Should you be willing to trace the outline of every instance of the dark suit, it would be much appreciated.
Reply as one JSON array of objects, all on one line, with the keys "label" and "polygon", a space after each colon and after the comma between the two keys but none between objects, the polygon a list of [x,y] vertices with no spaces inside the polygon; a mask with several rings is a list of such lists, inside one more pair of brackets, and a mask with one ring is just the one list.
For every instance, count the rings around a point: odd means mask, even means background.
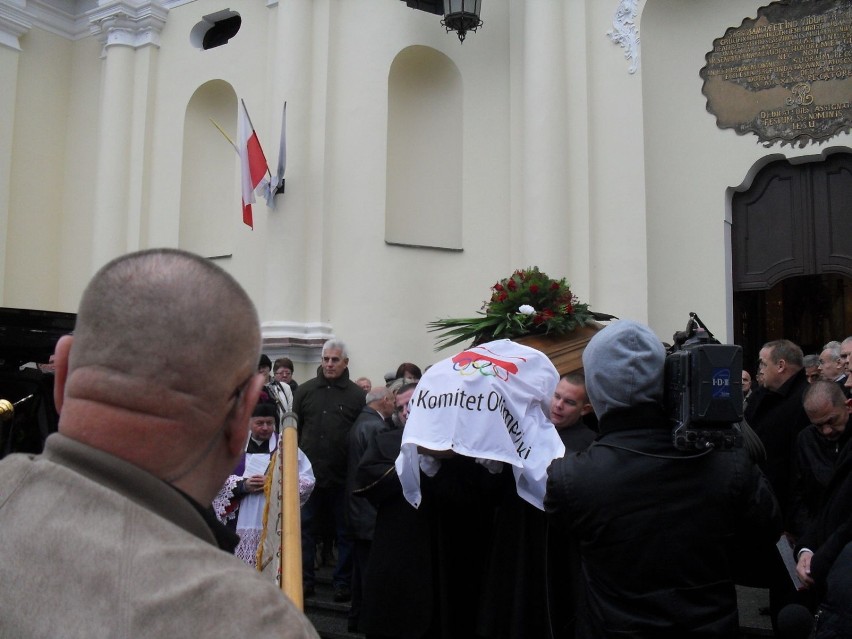
[{"label": "dark suit", "polygon": [[[792,490],[793,476],[792,469],[795,456],[795,446],[799,434],[810,422],[802,403],[803,392],[809,387],[804,367],[789,379],[775,392],[762,387],[752,394],[745,412],[745,419],[759,437],[766,450],[766,459],[760,465],[775,493],[784,519],[785,530],[792,530]],[[760,567],[758,574],[742,575],[741,583],[752,586],[768,587],[770,591],[770,611],[774,628],[778,613],[786,604],[799,602],[790,578],[775,548],[771,548],[762,552],[743,549],[745,553],[752,554],[760,558],[756,562]]]}]

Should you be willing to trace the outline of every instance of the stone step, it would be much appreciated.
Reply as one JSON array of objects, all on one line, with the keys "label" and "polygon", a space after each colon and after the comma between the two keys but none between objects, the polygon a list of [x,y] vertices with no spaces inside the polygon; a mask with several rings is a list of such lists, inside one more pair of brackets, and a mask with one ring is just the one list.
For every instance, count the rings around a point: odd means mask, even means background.
[{"label": "stone step", "polygon": [[305,598],[305,614],[314,626],[322,639],[364,639],[364,634],[348,632],[348,614],[350,607],[349,602],[340,603],[333,600],[334,593],[332,583],[332,568],[324,566],[315,570],[315,595]]},{"label": "stone step", "polygon": [[[332,567],[322,567],[316,570],[316,594],[305,599],[305,612],[322,639],[364,639],[364,634],[348,632],[348,619],[349,603],[333,602]],[[768,591],[761,589],[737,587],[738,600],[740,611],[740,639],[765,639],[774,637],[769,616],[760,614],[760,608],[768,606]]]}]

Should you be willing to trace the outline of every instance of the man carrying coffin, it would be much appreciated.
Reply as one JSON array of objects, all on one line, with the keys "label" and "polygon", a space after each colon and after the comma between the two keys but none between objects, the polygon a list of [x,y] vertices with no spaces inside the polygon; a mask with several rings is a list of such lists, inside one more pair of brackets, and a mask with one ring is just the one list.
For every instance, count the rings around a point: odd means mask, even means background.
[{"label": "man carrying coffin", "polygon": [[[490,614],[515,619],[531,619],[533,615],[511,613],[537,598],[537,622],[544,623],[547,611],[542,597],[509,595],[512,610],[493,610],[489,596],[497,568],[516,558],[495,555],[495,549],[516,548],[497,537],[507,533],[494,524],[509,497],[541,510],[546,470],[551,461],[565,452],[555,428],[547,420],[550,399],[558,381],[558,373],[543,353],[505,339],[471,348],[432,366],[414,389],[409,402],[410,409],[395,464],[386,450],[383,464],[367,452],[358,471],[363,494],[377,504],[378,512],[364,605],[363,627],[368,637],[421,637],[466,638],[480,636],[510,636],[507,623],[482,626],[482,611],[487,608]],[[515,627],[515,637],[546,636],[530,626]],[[378,447],[390,433],[375,438]],[[381,582],[384,588],[371,588]]]}]

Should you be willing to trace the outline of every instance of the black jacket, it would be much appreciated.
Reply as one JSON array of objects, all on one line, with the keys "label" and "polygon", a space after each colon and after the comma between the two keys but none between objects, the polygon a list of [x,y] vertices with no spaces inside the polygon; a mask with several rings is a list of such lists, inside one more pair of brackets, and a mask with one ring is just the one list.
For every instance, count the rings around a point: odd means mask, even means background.
[{"label": "black jacket", "polygon": [[831,441],[822,436],[814,425],[809,425],[798,434],[794,466],[790,524],[790,531],[797,537],[802,535],[816,516],[823,501],[825,490],[834,472],[840,452],[852,435],[852,428],[847,428],[838,440]]},{"label": "black jacket", "polygon": [[745,412],[745,419],[763,442],[766,452],[766,461],[760,465],[775,492],[785,520],[785,527],[790,525],[792,473],[795,445],[798,433],[810,423],[802,404],[802,395],[809,385],[803,368],[789,379],[775,392],[760,387],[751,397]]},{"label": "black jacket", "polygon": [[487,578],[487,566],[494,533],[494,514],[498,500],[515,481],[508,464],[502,473],[493,475],[471,458],[459,456],[441,460],[441,467],[433,478],[421,473],[422,502],[418,509],[406,502],[394,465],[401,444],[402,429],[380,432],[369,444],[356,473],[356,494],[362,494],[377,506],[377,519],[366,577],[360,622],[365,634],[403,639],[468,639],[474,637],[480,598]]},{"label": "black jacket", "polygon": [[379,433],[390,429],[392,425],[389,419],[384,419],[375,409],[365,405],[349,432],[349,450],[347,484],[347,523],[350,533],[354,539],[372,540],[375,525],[376,509],[365,497],[352,493],[355,487],[355,478],[359,462],[367,449],[369,442],[375,438]]},{"label": "black jacket", "polygon": [[549,468],[545,508],[570,541],[578,543],[586,585],[585,600],[581,603],[577,637],[738,637],[738,618],[731,552],[733,545],[750,535],[772,548],[781,531],[779,507],[765,478],[743,448],[715,451],[702,455],[674,449],[670,427],[658,404],[610,411],[600,421],[601,435],[586,451],[555,460]]},{"label": "black jacket", "polygon": [[817,517],[800,540],[797,550],[805,547],[815,552],[811,562],[811,575],[819,588],[823,588],[828,573],[841,551],[852,539],[852,443],[847,442],[840,455],[836,469],[826,489],[824,502]]},{"label": "black jacket", "polygon": [[348,463],[348,436],[350,428],[365,404],[366,395],[363,389],[350,380],[347,368],[340,377],[327,381],[319,367],[315,378],[301,384],[294,395],[293,410],[298,416],[299,446],[310,460],[316,480],[316,488],[341,487],[345,486]]}]

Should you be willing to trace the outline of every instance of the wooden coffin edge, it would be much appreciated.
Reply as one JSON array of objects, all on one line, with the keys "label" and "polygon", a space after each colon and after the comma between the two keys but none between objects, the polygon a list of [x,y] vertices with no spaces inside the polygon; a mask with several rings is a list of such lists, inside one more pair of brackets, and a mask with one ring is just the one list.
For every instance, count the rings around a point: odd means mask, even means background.
[{"label": "wooden coffin edge", "polygon": [[592,325],[587,325],[576,329],[570,333],[563,335],[531,335],[512,339],[518,343],[536,349],[544,353],[551,361],[561,376],[574,372],[582,370],[582,354],[592,337],[606,325],[596,322]]}]

